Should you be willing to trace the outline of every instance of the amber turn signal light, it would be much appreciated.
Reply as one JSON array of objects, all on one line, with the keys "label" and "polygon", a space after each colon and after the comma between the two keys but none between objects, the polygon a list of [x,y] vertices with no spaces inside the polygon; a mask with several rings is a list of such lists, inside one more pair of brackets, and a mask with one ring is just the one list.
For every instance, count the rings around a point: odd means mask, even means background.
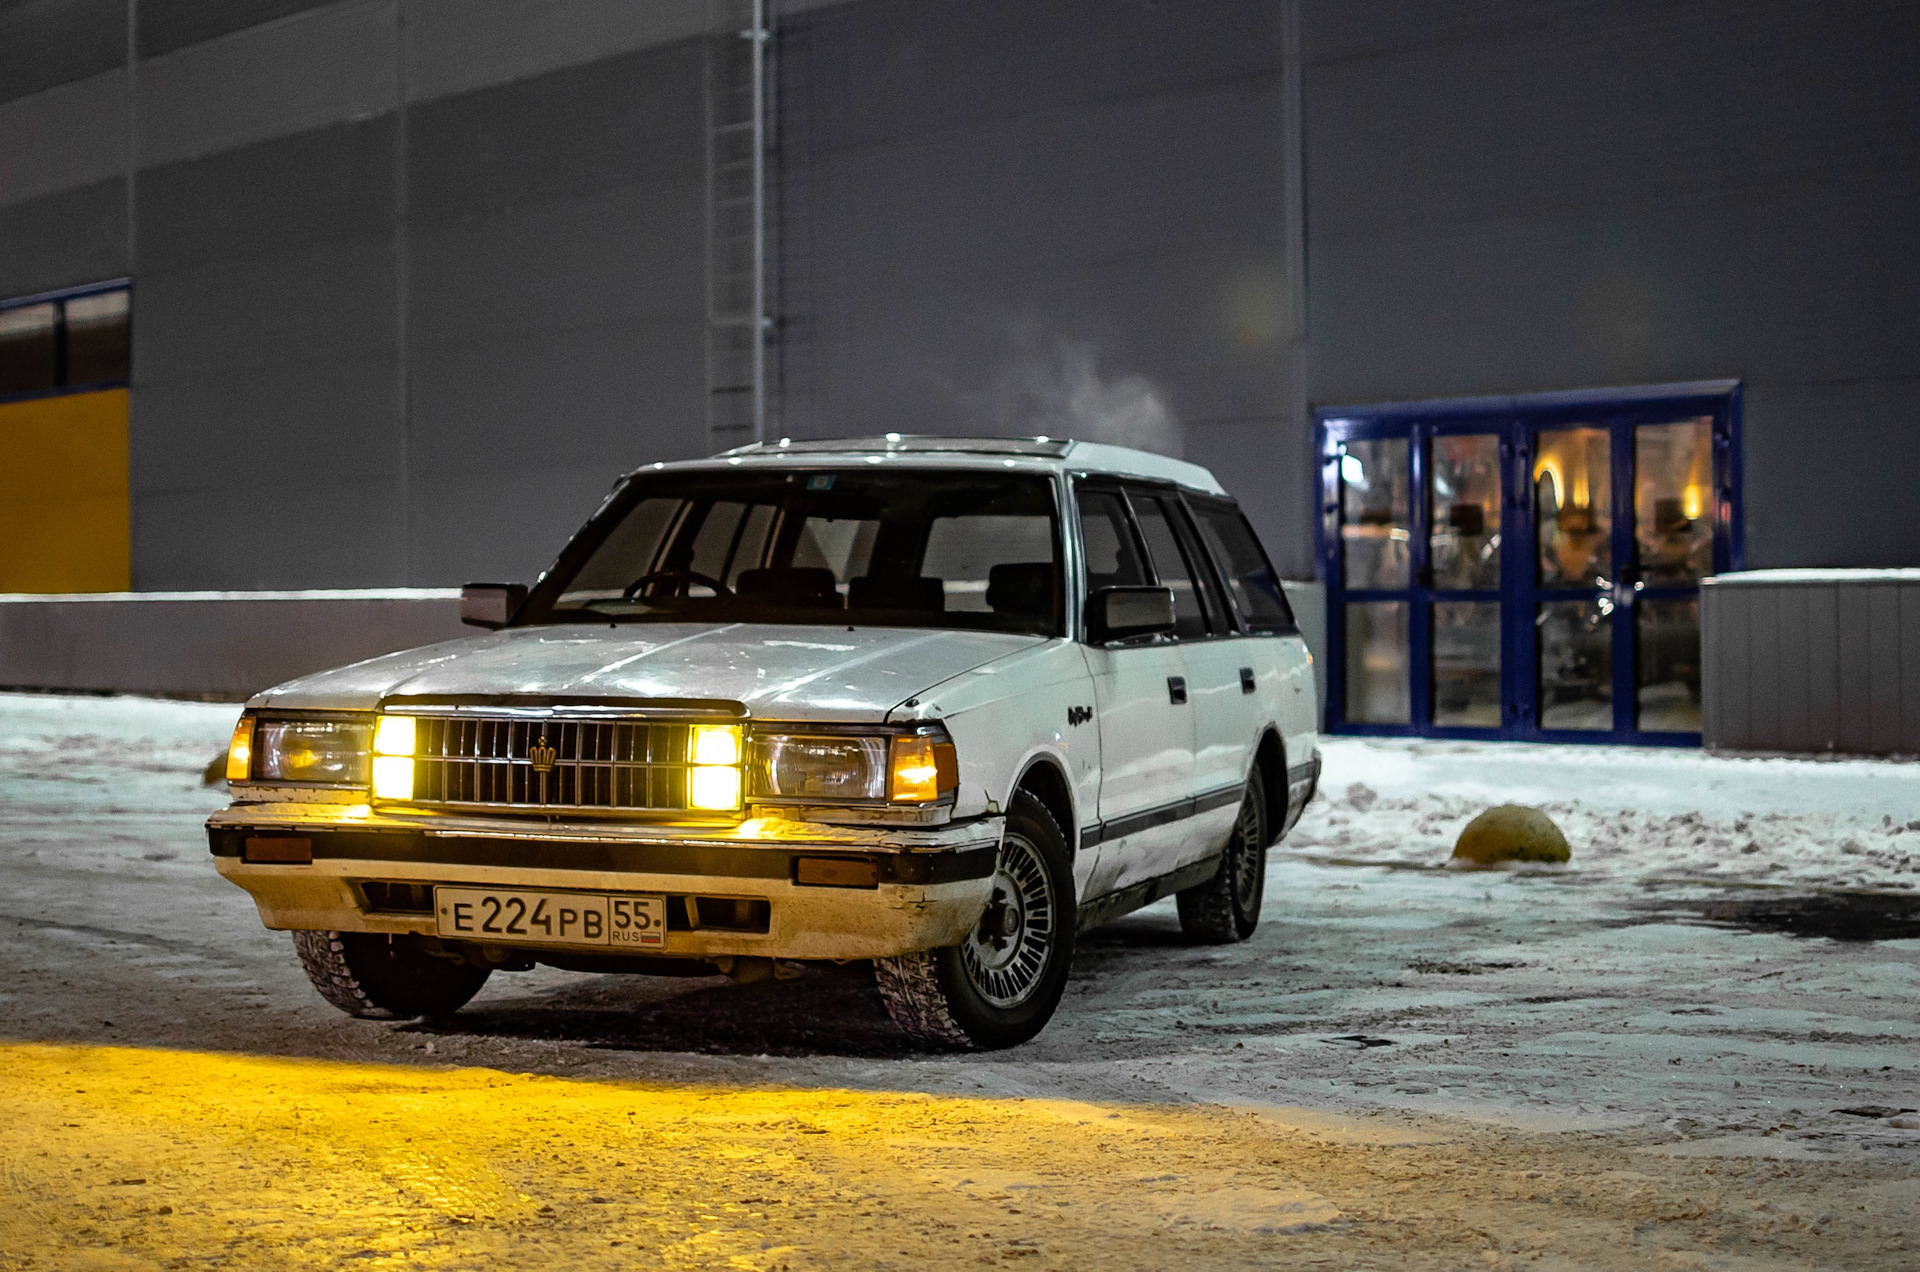
[{"label": "amber turn signal light", "polygon": [[928,735],[909,735],[892,738],[889,799],[897,803],[931,803],[958,789],[957,755],[951,742]]},{"label": "amber turn signal light", "polygon": [[231,738],[226,769],[226,778],[229,782],[250,780],[253,738],[255,721],[252,716],[243,716],[236,724]]}]

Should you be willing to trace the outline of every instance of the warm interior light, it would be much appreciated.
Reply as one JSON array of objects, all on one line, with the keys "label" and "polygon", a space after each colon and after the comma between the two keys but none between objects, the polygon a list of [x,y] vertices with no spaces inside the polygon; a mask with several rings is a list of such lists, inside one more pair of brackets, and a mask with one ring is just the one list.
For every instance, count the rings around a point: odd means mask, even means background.
[{"label": "warm interior light", "polygon": [[378,756],[412,756],[415,750],[416,738],[416,719],[408,716],[382,716],[378,721],[374,741],[374,753]]},{"label": "warm interior light", "polygon": [[1539,491],[1540,501],[1542,506],[1541,515],[1545,517],[1554,515],[1547,510],[1549,505],[1556,512],[1561,503],[1566,489],[1564,476],[1556,458],[1548,455],[1541,455],[1535,465],[1534,480],[1538,488],[1544,480],[1545,487]]},{"label": "warm interior light", "polygon": [[250,780],[253,733],[255,721],[252,716],[243,716],[236,724],[231,738],[226,770],[226,777],[229,782]]},{"label": "warm interior light", "polygon": [[414,781],[414,760],[409,756],[376,755],[373,760],[372,775],[372,794],[379,799],[404,801],[413,799]]},{"label": "warm interior light", "polygon": [[729,811],[740,807],[741,775],[739,768],[728,765],[701,765],[689,769],[688,805],[696,810]]},{"label": "warm interior light", "polygon": [[1700,518],[1704,510],[1704,501],[1702,488],[1697,484],[1689,484],[1683,490],[1683,511],[1685,516],[1691,520]]},{"label": "warm interior light", "polygon": [[693,765],[738,765],[741,758],[741,729],[737,726],[721,726],[702,725],[694,727],[691,748]]},{"label": "warm interior light", "polygon": [[946,791],[957,787],[957,764],[952,744],[926,735],[896,736],[892,742],[889,798],[894,802],[921,803],[935,802]]}]

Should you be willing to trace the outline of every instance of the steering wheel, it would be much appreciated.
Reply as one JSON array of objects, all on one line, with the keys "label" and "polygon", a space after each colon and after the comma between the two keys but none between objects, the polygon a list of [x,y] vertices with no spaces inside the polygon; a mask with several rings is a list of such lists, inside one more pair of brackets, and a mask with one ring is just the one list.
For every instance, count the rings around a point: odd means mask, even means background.
[{"label": "steering wheel", "polygon": [[686,584],[700,584],[713,590],[717,597],[730,597],[734,594],[722,581],[705,574],[689,570],[662,569],[648,572],[631,582],[623,592],[623,599],[631,600],[643,588],[655,583],[673,581],[682,584],[675,594],[683,598],[687,596]]}]

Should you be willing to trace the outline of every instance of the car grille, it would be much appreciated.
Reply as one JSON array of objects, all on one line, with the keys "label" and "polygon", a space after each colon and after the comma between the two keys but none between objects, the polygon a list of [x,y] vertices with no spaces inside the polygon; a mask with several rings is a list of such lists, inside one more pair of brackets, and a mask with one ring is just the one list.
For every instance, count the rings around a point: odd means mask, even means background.
[{"label": "car grille", "polygon": [[691,724],[677,722],[420,716],[415,753],[415,802],[484,807],[671,811],[686,810]]}]

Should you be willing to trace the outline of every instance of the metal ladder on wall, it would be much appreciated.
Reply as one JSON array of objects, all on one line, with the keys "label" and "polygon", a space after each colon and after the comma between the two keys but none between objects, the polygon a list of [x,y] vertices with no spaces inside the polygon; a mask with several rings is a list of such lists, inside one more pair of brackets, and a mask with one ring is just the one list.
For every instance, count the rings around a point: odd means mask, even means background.
[{"label": "metal ladder on wall", "polygon": [[769,412],[768,347],[773,325],[769,310],[767,205],[769,0],[709,0],[716,38],[709,40],[706,75],[707,319],[706,351],[708,440],[712,452],[765,440]]}]

